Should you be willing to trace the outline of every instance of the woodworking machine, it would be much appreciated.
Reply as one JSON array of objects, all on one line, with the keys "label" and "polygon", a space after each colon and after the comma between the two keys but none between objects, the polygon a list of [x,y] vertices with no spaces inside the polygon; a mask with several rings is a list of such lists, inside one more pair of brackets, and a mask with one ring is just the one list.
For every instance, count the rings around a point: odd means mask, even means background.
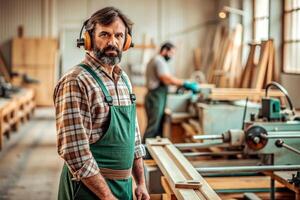
[{"label": "woodworking machine", "polygon": [[[227,191],[223,191],[219,190],[218,193],[226,192],[235,193],[247,192],[252,189],[257,192],[270,192],[270,199],[275,199],[276,188],[275,185],[275,179],[283,184],[291,190],[296,191],[300,184],[300,118],[296,116],[291,100],[286,90],[279,83],[273,82],[267,85],[264,96],[261,101],[261,105],[258,112],[252,113],[247,112],[247,101],[240,121],[244,123],[238,123],[240,128],[231,129],[217,133],[205,133],[201,135],[194,135],[193,138],[200,142],[186,143],[179,143],[171,144],[169,140],[165,138],[159,138],[147,140],[147,147],[162,172],[171,186],[177,198],[177,189],[176,185],[179,179],[185,179],[193,181],[200,179],[184,175],[193,174],[196,170],[202,177],[262,176],[261,172],[270,177],[270,188],[256,188],[231,189]],[[287,100],[290,109],[283,109],[279,100],[268,95],[270,87],[275,87],[283,93]],[[214,147],[221,147],[213,149],[217,151],[197,151],[197,149],[205,149]],[[207,195],[212,192],[209,190],[200,190],[197,194],[200,192]],[[201,159],[200,156],[211,156],[212,160],[206,159]],[[216,121],[210,119],[215,126],[219,126],[220,122]],[[185,159],[189,159],[192,165],[190,166]],[[176,152],[173,146],[182,151]],[[201,184],[208,184],[204,181],[200,181]],[[207,199],[217,199],[216,195],[214,198],[204,198]],[[188,96],[182,97],[188,100]],[[181,105],[179,100],[176,104]],[[232,116],[229,112],[227,116]],[[219,156],[224,156],[224,160]],[[159,178],[156,177],[156,183]]]},{"label": "woodworking machine", "polygon": [[[300,151],[296,149],[300,147],[300,118],[295,116],[294,108],[286,90],[280,85],[278,83],[272,82],[266,87],[266,96],[262,100],[262,106],[258,115],[251,114],[250,120],[244,123],[244,129],[231,129],[219,135],[198,135],[194,136],[194,139],[209,140],[217,140],[222,143],[225,144],[229,147],[235,147],[242,150],[244,154],[249,154],[272,155],[272,164],[300,164],[300,157],[294,154],[300,152]],[[275,86],[284,93],[290,106],[290,110],[282,110],[280,107],[280,102],[278,99],[267,97],[268,90],[271,86]]]}]

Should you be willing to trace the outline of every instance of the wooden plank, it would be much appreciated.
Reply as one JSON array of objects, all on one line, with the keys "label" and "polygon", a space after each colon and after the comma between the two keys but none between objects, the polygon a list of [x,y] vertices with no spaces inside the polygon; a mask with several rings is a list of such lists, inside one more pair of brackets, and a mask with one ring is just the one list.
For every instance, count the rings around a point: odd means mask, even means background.
[{"label": "wooden plank", "polygon": [[176,199],[176,198],[173,191],[172,190],[166,178],[167,177],[162,176],[161,179],[161,184],[165,192],[169,197],[169,199]]},{"label": "wooden plank", "polygon": [[243,29],[241,24],[238,24],[235,28],[235,33],[233,39],[233,46],[231,60],[230,69],[228,70],[229,74],[228,80],[229,79],[227,87],[237,87],[239,82],[239,78],[241,74],[241,70],[242,66],[241,61],[241,53],[242,37],[242,33]]},{"label": "wooden plank", "polygon": [[257,70],[257,74],[254,76],[254,80],[252,83],[252,88],[261,89],[263,88],[264,79],[267,67],[269,57],[270,45],[270,41],[263,41],[261,47],[261,52],[259,62],[257,66],[258,72]]},{"label": "wooden plank", "polygon": [[208,83],[213,83],[215,78],[214,74],[215,72],[223,61],[224,56],[225,52],[224,50],[225,48],[228,44],[228,30],[223,26],[218,26],[216,31],[213,45],[212,58],[212,62],[207,70],[207,79]]},{"label": "wooden plank", "polygon": [[154,50],[158,47],[154,44],[147,44],[149,45],[141,44],[136,44],[135,43],[134,48],[139,49],[154,49]]},{"label": "wooden plank", "polygon": [[197,190],[201,188],[202,184],[201,185],[200,181],[194,180],[196,181],[192,180],[188,180],[188,181],[179,182],[175,183],[175,188],[180,189],[193,189]]},{"label": "wooden plank", "polygon": [[[207,99],[214,100],[226,100],[230,101],[235,100],[240,100],[245,99],[248,97],[249,100],[259,101],[261,98],[265,96],[265,91],[260,89],[248,88],[212,88],[210,93],[207,97]],[[269,96],[276,97],[283,97],[283,95],[281,92],[274,90],[270,90],[269,95]]]},{"label": "wooden plank", "polygon": [[[217,190],[218,189],[246,189],[253,188],[251,189],[264,188],[269,188],[270,186],[270,177],[266,176],[252,176],[250,177],[209,177],[205,178],[205,179],[213,189]],[[282,188],[286,187],[283,184],[276,182],[275,185],[276,188]]]},{"label": "wooden plank", "polygon": [[32,66],[46,67],[50,65],[55,65],[56,60],[55,59],[57,51],[58,45],[58,43],[56,39],[46,38],[14,38],[12,44],[12,64],[13,68],[17,66],[17,67]]},{"label": "wooden plank", "polygon": [[18,83],[23,87],[29,87],[34,89],[36,94],[36,101],[37,105],[42,106],[52,106],[53,104],[52,96],[56,80],[56,71],[57,53],[58,43],[56,39],[46,38],[14,38],[12,46],[12,70],[19,73],[21,75],[25,74],[39,81],[39,84],[34,84]]},{"label": "wooden plank", "polygon": [[193,51],[193,60],[194,68],[195,72],[197,70],[201,70],[201,49],[199,48],[195,48]]},{"label": "wooden plank", "polygon": [[266,84],[270,83],[273,79],[273,75],[275,68],[274,57],[275,51],[274,44],[273,40],[270,40],[270,44],[269,57],[267,69],[266,78],[265,84],[264,86],[266,86]]},{"label": "wooden plank", "polygon": [[184,122],[182,123],[181,124],[181,125],[185,131],[185,135],[188,137],[191,137],[198,134],[196,130],[189,124],[185,122]]},{"label": "wooden plank", "polygon": [[251,73],[253,67],[255,66],[254,61],[255,53],[257,49],[258,44],[256,43],[249,43],[250,49],[246,64],[242,74],[242,77],[240,87],[243,88],[248,88],[250,87]]},{"label": "wooden plank", "polygon": [[11,83],[11,79],[7,64],[6,63],[4,59],[4,57],[0,49],[0,72],[3,77],[4,77],[5,81]]},{"label": "wooden plank", "polygon": [[[152,144],[158,143],[156,139],[147,139],[146,141],[147,147],[151,155],[154,159],[162,172],[167,179],[169,184],[176,196],[179,200],[186,199],[220,199],[219,197],[211,188],[207,183],[195,169],[189,161],[181,154],[179,150],[175,148],[173,144],[162,146],[153,146]],[[202,184],[201,188],[197,190],[191,189],[179,189],[175,188],[175,184],[177,183],[191,181],[189,180],[198,181]],[[161,141],[168,142],[169,140],[164,137]]]}]

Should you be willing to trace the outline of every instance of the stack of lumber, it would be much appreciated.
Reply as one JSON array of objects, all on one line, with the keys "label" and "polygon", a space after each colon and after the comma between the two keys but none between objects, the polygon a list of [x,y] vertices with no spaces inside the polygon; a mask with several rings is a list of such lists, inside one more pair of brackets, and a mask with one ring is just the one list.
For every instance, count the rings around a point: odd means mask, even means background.
[{"label": "stack of lumber", "polygon": [[[57,75],[57,63],[58,43],[56,39],[44,38],[14,38],[12,46],[12,71],[21,74],[25,74],[39,81],[39,84],[33,84],[29,85],[22,83],[17,86],[28,87],[35,89],[36,99],[36,104],[39,106],[52,106],[53,104],[52,96]],[[17,84],[16,81],[12,83]]]},{"label": "stack of lumber", "polygon": [[275,68],[275,54],[274,41],[271,39],[257,43],[249,43],[250,49],[247,61],[245,67],[242,69],[241,60],[241,52],[242,30],[242,25],[237,25],[233,32],[229,32],[223,27],[217,28],[212,49],[212,61],[207,70],[207,81],[214,84],[218,87],[225,88],[246,88],[263,89],[266,85],[272,81],[278,81],[278,75]]},{"label": "stack of lumber", "polygon": [[242,27],[239,23],[233,31],[229,32],[223,28],[218,28],[215,37],[213,47],[213,51],[212,62],[209,66],[209,68],[207,71],[207,79],[209,83],[216,84],[217,87],[238,87],[242,67],[241,62],[241,54],[242,32]]},{"label": "stack of lumber", "polygon": [[[250,48],[249,54],[246,65],[243,71],[241,80],[240,85],[241,88],[250,88],[261,89],[265,88],[266,84],[270,83],[272,81],[278,81],[278,75],[276,72],[274,58],[275,60],[275,52],[274,43],[272,39],[264,41],[260,43],[253,43],[249,44]],[[256,55],[259,55],[258,61],[256,63]]]}]

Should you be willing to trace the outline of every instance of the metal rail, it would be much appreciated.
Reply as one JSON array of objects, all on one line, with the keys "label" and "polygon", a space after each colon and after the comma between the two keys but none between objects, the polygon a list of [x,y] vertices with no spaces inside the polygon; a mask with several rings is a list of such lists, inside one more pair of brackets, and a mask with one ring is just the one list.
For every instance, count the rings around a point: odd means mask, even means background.
[{"label": "metal rail", "polygon": [[207,140],[212,140],[223,139],[223,135],[196,135],[192,137],[194,138],[192,139]]},{"label": "metal rail", "polygon": [[180,143],[174,144],[175,147],[182,150],[185,150],[193,148],[206,148],[214,146],[221,146],[225,144],[223,142],[219,142],[217,143]]},{"label": "metal rail", "polygon": [[261,134],[261,137],[270,139],[274,139],[289,138],[300,138],[300,132],[298,131],[283,131],[269,132],[268,130],[269,135]]},{"label": "metal rail", "polygon": [[241,166],[223,167],[207,167],[195,168],[200,174],[203,173],[213,173],[236,172],[254,172],[273,171],[291,171],[300,170],[300,165],[272,165],[268,166]]},{"label": "metal rail", "polygon": [[185,157],[189,157],[204,156],[221,156],[232,155],[243,154],[243,152],[241,151],[228,151],[226,152],[192,152],[182,153]]}]

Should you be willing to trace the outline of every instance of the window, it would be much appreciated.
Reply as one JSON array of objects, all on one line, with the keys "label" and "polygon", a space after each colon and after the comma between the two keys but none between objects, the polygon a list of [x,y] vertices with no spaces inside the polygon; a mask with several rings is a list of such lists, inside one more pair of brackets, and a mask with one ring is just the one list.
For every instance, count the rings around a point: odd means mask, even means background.
[{"label": "window", "polygon": [[300,38],[300,1],[298,0],[285,0],[284,3],[284,24],[283,29],[284,27],[283,38],[283,72],[288,73],[300,73]]},{"label": "window", "polygon": [[256,41],[267,40],[269,37],[269,0],[253,0],[253,6],[254,10],[253,15],[253,40]]}]

